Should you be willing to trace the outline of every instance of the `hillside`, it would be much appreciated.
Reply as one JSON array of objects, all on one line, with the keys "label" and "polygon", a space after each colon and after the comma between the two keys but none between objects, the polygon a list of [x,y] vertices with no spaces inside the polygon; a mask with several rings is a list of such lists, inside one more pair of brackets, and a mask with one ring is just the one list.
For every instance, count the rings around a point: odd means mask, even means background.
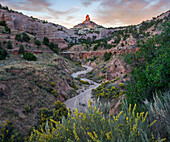
[{"label": "hillside", "polygon": [[[14,125],[16,130],[19,134],[21,139],[28,134],[30,130],[33,125],[38,125],[40,116],[39,114],[42,108],[53,109],[56,101],[64,102],[66,100],[79,94],[75,91],[79,88],[82,88],[82,84],[74,79],[71,75],[74,72],[83,69],[79,66],[76,66],[73,62],[63,57],[59,54],[58,44],[53,43],[52,41],[47,38],[40,40],[40,36],[39,38],[27,29],[19,29],[21,25],[18,25],[13,21],[19,21],[18,24],[23,24],[22,22],[29,23],[30,18],[19,13],[13,12],[7,12],[7,10],[0,9],[1,16],[0,25],[0,111],[0,123],[3,124],[10,120]],[[31,20],[32,24],[38,24],[35,22],[38,22],[45,26],[41,21],[36,21]],[[12,14],[15,18],[13,19],[9,19]],[[59,45],[62,44],[62,40],[59,40]],[[15,26],[12,24],[16,24]]]}]

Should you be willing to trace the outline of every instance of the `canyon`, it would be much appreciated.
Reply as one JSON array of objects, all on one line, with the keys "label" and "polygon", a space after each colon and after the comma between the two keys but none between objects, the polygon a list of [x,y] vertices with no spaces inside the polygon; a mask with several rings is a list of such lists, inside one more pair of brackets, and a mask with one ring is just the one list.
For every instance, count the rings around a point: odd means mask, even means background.
[{"label": "canyon", "polygon": [[[71,110],[74,110],[77,104],[79,110],[87,109],[89,99],[94,100],[91,102],[95,102],[96,97],[94,92],[100,92],[101,98],[104,100],[108,99],[112,106],[112,108],[116,108],[113,112],[117,112],[118,105],[122,97],[125,98],[124,93],[126,91],[125,87],[127,83],[131,78],[130,74],[132,67],[125,61],[124,57],[129,53],[138,53],[139,49],[145,47],[144,43],[154,35],[159,35],[163,32],[159,27],[165,23],[170,21],[170,10],[151,20],[145,21],[137,25],[132,25],[123,27],[107,28],[99,25],[92,21],[89,15],[87,15],[84,21],[70,29],[60,25],[24,15],[15,11],[6,10],[2,8],[0,10],[0,37],[0,53],[5,56],[0,62],[0,123],[4,124],[7,120],[11,120],[19,132],[26,136],[28,135],[30,130],[33,125],[38,126],[40,121],[42,109],[53,110],[56,101],[63,103]],[[23,57],[27,53],[36,57],[36,61],[29,61]],[[111,89],[114,94],[111,99],[105,98],[109,96],[109,92]],[[28,41],[23,41],[23,35],[27,35],[29,39]],[[21,37],[21,40],[17,40],[18,33]],[[48,43],[44,42],[44,38],[49,39]],[[10,32],[5,30],[10,27]],[[5,21],[6,26],[2,24]]]}]

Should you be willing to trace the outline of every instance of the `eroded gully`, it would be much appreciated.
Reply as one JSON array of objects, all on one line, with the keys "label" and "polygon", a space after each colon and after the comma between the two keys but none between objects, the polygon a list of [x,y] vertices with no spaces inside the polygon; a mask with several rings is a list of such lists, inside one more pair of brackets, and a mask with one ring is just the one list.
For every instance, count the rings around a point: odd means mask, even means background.
[{"label": "eroded gully", "polygon": [[[89,98],[90,100],[91,98],[91,93],[92,89],[93,89],[97,88],[100,84],[97,83],[93,81],[86,78],[81,78],[81,80],[86,81],[87,81],[91,84],[93,84],[89,86],[88,89],[84,89],[83,92],[80,92],[79,95],[76,96],[67,100],[64,102],[66,106],[67,107],[71,109],[72,110],[76,108],[74,107],[80,107],[82,108],[88,105]],[[86,70],[82,71],[78,71],[78,72],[72,74],[72,77],[76,78],[77,77],[80,75],[86,74],[86,73],[90,72],[93,68],[83,65],[84,68],[85,66]]]}]

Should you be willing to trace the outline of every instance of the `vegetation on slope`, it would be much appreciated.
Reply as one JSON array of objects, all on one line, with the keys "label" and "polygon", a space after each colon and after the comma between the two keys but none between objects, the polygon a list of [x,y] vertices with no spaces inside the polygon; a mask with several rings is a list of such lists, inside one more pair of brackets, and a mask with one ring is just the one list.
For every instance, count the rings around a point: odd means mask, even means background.
[{"label": "vegetation on slope", "polygon": [[156,35],[151,38],[149,38],[146,42],[136,53],[132,54],[127,54],[125,58],[126,62],[132,66],[132,70],[131,72],[132,76],[130,82],[128,83],[127,90],[127,96],[128,102],[133,104],[141,102],[145,99],[152,99],[153,93],[156,92],[161,91],[165,91],[168,89],[169,85],[170,77],[169,79],[170,69],[170,43],[170,39],[169,35],[170,31],[169,26],[170,26],[170,22],[168,22],[163,25],[164,27],[164,32],[160,35]]}]

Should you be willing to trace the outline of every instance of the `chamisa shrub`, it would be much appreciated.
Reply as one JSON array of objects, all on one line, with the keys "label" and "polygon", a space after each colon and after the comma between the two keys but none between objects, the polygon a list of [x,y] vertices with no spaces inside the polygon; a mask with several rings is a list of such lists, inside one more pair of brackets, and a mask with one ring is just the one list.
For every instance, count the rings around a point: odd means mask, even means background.
[{"label": "chamisa shrub", "polygon": [[68,111],[64,103],[62,103],[58,101],[56,101],[54,106],[52,110],[49,110],[45,108],[41,109],[40,116],[40,121],[39,119],[40,124],[42,124],[44,126],[47,120],[53,119],[53,120],[57,121],[61,121],[62,117],[63,116],[67,117]]},{"label": "chamisa shrub", "polygon": [[39,141],[44,141],[51,142],[49,141],[68,142],[114,142],[118,141],[125,142],[134,142],[159,141],[164,141],[167,139],[165,138],[158,140],[158,135],[153,135],[152,130],[156,122],[156,120],[147,124],[148,112],[144,112],[136,113],[136,104],[132,109],[131,105],[123,107],[124,109],[114,116],[104,114],[101,105],[97,106],[98,107],[93,107],[90,101],[88,108],[85,113],[79,112],[77,108],[72,113],[68,112],[67,118],[63,117],[61,122],[55,121],[53,118],[46,122],[45,129],[42,129],[39,131],[35,129],[33,130],[29,139],[30,142]]},{"label": "chamisa shrub", "polygon": [[30,61],[36,61],[37,59],[35,55],[31,53],[24,53],[23,56],[24,59]]},{"label": "chamisa shrub", "polygon": [[14,126],[11,121],[7,121],[6,124],[5,122],[3,126],[0,125],[0,141],[3,142],[11,142],[18,141],[18,136],[15,132],[14,130]]}]

